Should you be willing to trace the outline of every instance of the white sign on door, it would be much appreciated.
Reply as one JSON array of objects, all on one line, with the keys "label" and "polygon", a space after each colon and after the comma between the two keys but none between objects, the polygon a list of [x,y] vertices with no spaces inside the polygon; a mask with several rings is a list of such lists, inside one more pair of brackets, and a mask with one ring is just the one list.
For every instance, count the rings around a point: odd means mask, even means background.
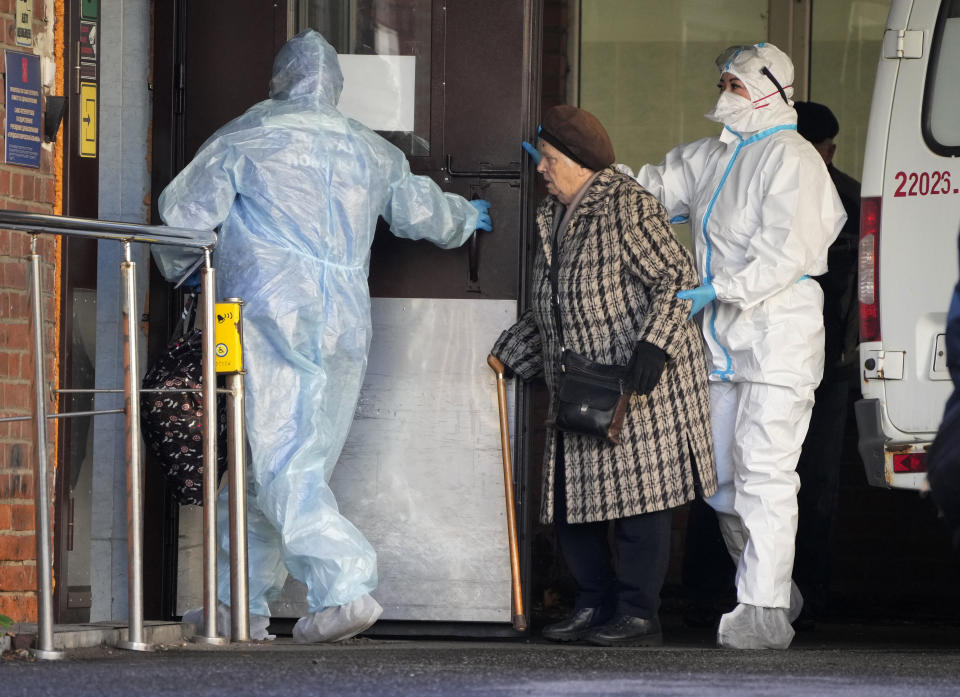
[{"label": "white sign on door", "polygon": [[344,84],[338,107],[342,114],[359,121],[373,130],[410,132],[414,131],[415,78],[416,56],[343,54],[339,56],[340,65],[344,78]]}]

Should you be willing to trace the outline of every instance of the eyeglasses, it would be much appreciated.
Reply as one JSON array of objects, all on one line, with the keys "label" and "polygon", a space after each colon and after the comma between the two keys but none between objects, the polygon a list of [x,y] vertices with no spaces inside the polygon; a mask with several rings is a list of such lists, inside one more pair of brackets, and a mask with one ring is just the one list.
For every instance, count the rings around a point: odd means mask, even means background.
[{"label": "eyeglasses", "polygon": [[715,64],[719,70],[724,71],[728,68],[733,59],[742,52],[756,49],[757,45],[734,45],[725,49],[716,57]]}]

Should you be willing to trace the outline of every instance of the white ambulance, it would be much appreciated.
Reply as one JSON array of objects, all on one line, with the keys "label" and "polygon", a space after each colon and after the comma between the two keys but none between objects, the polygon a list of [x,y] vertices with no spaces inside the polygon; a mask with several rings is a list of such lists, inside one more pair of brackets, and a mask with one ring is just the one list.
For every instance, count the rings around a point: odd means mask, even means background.
[{"label": "white ambulance", "polygon": [[887,22],[872,101],[863,172],[859,267],[861,399],[856,405],[860,452],[871,485],[923,490],[926,478],[925,453],[941,421],[944,404],[952,389],[946,364],[945,343],[946,315],[953,287],[958,278],[957,237],[960,230],[960,18],[960,0],[893,0]]}]

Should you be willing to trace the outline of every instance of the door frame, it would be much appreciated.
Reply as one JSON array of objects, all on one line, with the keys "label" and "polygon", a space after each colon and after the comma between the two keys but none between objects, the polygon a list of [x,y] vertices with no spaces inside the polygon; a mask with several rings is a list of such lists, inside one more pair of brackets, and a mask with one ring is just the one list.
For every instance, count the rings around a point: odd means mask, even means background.
[{"label": "door frame", "polygon": [[[99,157],[83,158],[79,156],[81,106],[79,93],[80,75],[79,45],[81,25],[81,0],[69,0],[65,13],[65,66],[64,93],[66,97],[63,128],[62,215],[97,219],[99,194]],[[72,540],[72,526],[70,486],[71,419],[60,419],[57,423],[57,468],[55,476],[54,533],[54,570],[56,578],[62,580],[54,587],[54,619],[58,622],[70,621],[70,607],[68,553]],[[59,385],[67,388],[74,387],[70,356],[74,332],[69,304],[74,288],[97,289],[97,239],[63,236],[60,271],[61,295],[61,321],[58,347],[59,363]],[[97,57],[96,82],[99,87],[99,61]]]}]

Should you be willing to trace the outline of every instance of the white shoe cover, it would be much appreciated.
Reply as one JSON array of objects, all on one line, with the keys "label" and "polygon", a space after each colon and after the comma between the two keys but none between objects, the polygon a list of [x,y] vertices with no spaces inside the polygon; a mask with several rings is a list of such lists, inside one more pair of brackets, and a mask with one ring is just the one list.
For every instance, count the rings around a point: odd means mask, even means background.
[{"label": "white shoe cover", "polygon": [[791,588],[788,615],[789,622],[792,624],[800,615],[804,604],[804,600],[799,588],[795,582],[791,581]]},{"label": "white shoe cover", "polygon": [[277,636],[267,632],[270,622],[270,617],[256,614],[249,614],[248,626],[249,635],[252,640],[263,641],[273,641]]},{"label": "white shoe cover", "polygon": [[722,616],[720,621],[717,638],[718,646],[722,648],[741,649],[788,649],[795,633],[789,621],[787,608],[775,608],[761,607],[740,603],[734,610]]},{"label": "white shoe cover", "polygon": [[370,595],[365,594],[345,605],[330,607],[300,618],[295,625],[292,632],[294,640],[299,643],[338,642],[352,637],[373,625],[384,610]]},{"label": "white shoe cover", "polygon": [[[250,638],[256,640],[274,640],[276,635],[266,633],[270,622],[270,617],[251,613],[249,617],[249,630]],[[216,627],[218,636],[229,638],[231,630],[231,608],[222,602],[218,602]],[[189,610],[182,616],[182,621],[193,625],[195,633],[199,634],[204,628],[204,618],[203,607]]]}]

